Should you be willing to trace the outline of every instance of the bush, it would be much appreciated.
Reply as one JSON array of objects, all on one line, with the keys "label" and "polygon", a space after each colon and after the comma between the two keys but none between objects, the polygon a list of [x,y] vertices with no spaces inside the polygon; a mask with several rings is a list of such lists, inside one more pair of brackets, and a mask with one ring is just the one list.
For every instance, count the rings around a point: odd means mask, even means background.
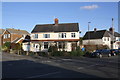
[{"label": "bush", "polygon": [[55,51],[50,54],[52,56],[65,56],[65,53],[67,52],[63,51]]},{"label": "bush", "polygon": [[53,52],[58,51],[58,50],[57,46],[50,46],[48,50],[48,52]]},{"label": "bush", "polygon": [[70,56],[83,56],[85,53],[85,51],[77,50],[76,51],[72,51],[70,52]]},{"label": "bush", "polygon": [[49,55],[45,52],[39,52],[38,55],[41,56],[47,56]]},{"label": "bush", "polygon": [[88,57],[91,57],[91,53],[87,51],[88,52],[84,52],[86,53],[82,56]]},{"label": "bush", "polygon": [[2,50],[5,51],[9,52],[11,45],[10,47],[11,43],[9,42],[5,42],[3,46],[2,45]]}]

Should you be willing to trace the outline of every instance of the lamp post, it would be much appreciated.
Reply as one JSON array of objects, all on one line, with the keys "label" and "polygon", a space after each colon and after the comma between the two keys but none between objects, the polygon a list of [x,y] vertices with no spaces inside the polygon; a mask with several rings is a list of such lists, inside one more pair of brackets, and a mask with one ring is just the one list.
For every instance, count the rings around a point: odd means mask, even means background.
[{"label": "lamp post", "polygon": [[90,43],[90,32],[89,31],[90,25],[89,24],[92,22],[88,22],[88,39],[88,43]]},{"label": "lamp post", "polygon": [[114,25],[113,24],[114,18],[112,18],[112,50],[114,47],[113,48],[114,43]]}]

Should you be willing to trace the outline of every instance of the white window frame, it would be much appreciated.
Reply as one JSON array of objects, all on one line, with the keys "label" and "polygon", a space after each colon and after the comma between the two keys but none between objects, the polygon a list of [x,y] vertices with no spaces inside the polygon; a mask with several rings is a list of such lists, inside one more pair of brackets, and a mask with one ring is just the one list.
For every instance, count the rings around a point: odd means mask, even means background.
[{"label": "white window frame", "polygon": [[66,38],[66,33],[59,33],[59,38]]},{"label": "white window frame", "polygon": [[34,38],[38,39],[36,38],[38,38],[38,34],[34,34]]},{"label": "white window frame", "polygon": [[71,33],[71,37],[74,38],[76,37],[76,34],[75,33]]},{"label": "white window frame", "polygon": [[50,34],[43,34],[43,38],[50,38]]}]

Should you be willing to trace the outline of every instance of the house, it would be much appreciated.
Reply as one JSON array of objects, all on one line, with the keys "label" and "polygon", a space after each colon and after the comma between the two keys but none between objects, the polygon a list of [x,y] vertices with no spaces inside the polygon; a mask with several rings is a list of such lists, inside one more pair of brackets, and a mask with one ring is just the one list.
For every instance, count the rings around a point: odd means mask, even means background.
[{"label": "house", "polygon": [[79,24],[77,23],[59,23],[59,21],[56,17],[54,20],[54,24],[42,24],[44,25],[40,24],[36,25],[32,31],[31,34],[30,50],[34,52],[44,51],[44,52],[48,51],[49,47],[52,45],[56,45],[58,47],[58,51],[70,51],[75,50],[78,45],[79,47]]},{"label": "house", "polygon": [[18,29],[11,28],[7,28],[7,30],[6,28],[1,36],[2,36],[1,43],[2,41],[2,45],[6,42],[17,43],[21,43],[27,34],[28,36],[29,34],[27,31]]},{"label": "house", "polygon": [[2,36],[4,31],[6,31],[4,29],[0,29],[0,46],[4,45],[3,44],[3,41],[2,43],[3,36]]},{"label": "house", "polygon": [[[114,32],[114,36],[113,36],[112,35],[113,30],[111,27],[108,32],[108,30],[97,30],[95,27],[94,31],[92,31],[86,32],[86,33],[83,38],[83,43],[84,47],[86,45],[106,45],[110,48],[116,49],[120,48],[120,33],[116,32]],[[112,45],[113,37],[114,37],[113,48]]]}]

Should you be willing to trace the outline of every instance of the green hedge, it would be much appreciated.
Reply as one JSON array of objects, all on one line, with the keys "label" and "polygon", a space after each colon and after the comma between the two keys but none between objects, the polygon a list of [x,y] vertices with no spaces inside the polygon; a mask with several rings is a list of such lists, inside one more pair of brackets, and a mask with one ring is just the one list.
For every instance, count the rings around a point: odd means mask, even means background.
[{"label": "green hedge", "polygon": [[76,51],[71,51],[70,54],[70,56],[81,56],[85,55],[86,52],[84,51],[78,50],[74,50]]},{"label": "green hedge", "polygon": [[50,55],[53,56],[65,56],[65,53],[67,52],[63,51],[53,51],[55,52],[51,52]]}]

